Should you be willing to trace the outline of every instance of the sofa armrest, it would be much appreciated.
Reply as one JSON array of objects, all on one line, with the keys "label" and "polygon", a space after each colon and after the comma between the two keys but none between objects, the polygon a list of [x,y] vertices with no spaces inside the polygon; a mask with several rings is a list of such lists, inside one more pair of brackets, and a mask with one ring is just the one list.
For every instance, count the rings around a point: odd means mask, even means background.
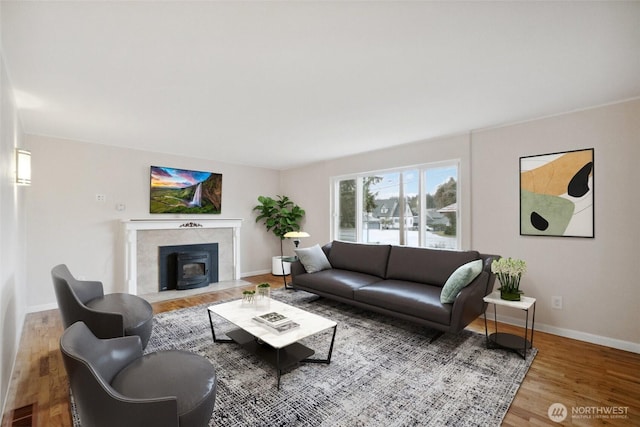
[{"label": "sofa armrest", "polygon": [[292,284],[295,285],[295,280],[296,276],[307,273],[304,267],[300,261],[296,260],[297,261],[292,262],[290,266],[291,280]]},{"label": "sofa armrest", "polygon": [[124,326],[124,316],[122,313],[114,312],[110,312],[98,310],[91,307],[84,306],[82,309],[83,313],[82,319],[97,337],[104,339],[122,337],[125,335]]},{"label": "sofa armrest", "polygon": [[453,304],[450,328],[450,332],[458,332],[463,329],[485,311],[486,305],[483,300],[490,278],[491,274],[483,270],[480,275],[467,286],[461,290]]}]

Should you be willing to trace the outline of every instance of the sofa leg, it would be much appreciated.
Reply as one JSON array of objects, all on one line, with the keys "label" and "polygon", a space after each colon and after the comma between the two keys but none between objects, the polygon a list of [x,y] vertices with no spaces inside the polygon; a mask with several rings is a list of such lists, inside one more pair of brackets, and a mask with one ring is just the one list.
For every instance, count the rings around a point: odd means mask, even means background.
[{"label": "sofa leg", "polygon": [[434,342],[443,335],[444,335],[445,332],[441,331],[437,331],[431,338],[429,342],[432,343]]}]

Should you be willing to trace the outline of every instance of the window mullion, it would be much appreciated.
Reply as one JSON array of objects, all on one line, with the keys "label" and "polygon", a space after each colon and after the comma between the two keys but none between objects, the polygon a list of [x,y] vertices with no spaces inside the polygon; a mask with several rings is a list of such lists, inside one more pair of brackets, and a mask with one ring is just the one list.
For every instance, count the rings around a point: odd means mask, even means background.
[{"label": "window mullion", "polygon": [[418,244],[421,248],[425,246],[426,220],[426,201],[425,168],[420,168],[418,174],[419,172],[418,193]]},{"label": "window mullion", "polygon": [[362,176],[358,176],[356,180],[356,241],[361,242],[363,241],[363,215],[364,211],[363,196],[363,184],[364,180]]}]

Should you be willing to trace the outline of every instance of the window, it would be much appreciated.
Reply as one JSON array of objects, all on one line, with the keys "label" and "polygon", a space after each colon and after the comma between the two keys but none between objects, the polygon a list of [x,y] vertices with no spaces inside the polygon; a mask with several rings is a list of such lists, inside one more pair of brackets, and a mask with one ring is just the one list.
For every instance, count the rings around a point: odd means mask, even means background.
[{"label": "window", "polygon": [[345,241],[455,249],[459,248],[458,177],[458,161],[445,162],[397,170],[382,171],[334,178],[333,183],[334,204],[336,211],[332,228],[334,238]]}]

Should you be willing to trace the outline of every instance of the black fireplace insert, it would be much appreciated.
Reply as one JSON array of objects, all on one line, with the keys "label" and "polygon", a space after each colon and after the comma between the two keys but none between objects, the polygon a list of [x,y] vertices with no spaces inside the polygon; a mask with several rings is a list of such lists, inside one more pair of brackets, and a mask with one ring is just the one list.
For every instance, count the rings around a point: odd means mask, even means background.
[{"label": "black fireplace insert", "polygon": [[159,291],[192,289],[207,286],[211,283],[218,282],[218,243],[212,243],[210,244],[197,244],[166,246],[159,247]]}]

